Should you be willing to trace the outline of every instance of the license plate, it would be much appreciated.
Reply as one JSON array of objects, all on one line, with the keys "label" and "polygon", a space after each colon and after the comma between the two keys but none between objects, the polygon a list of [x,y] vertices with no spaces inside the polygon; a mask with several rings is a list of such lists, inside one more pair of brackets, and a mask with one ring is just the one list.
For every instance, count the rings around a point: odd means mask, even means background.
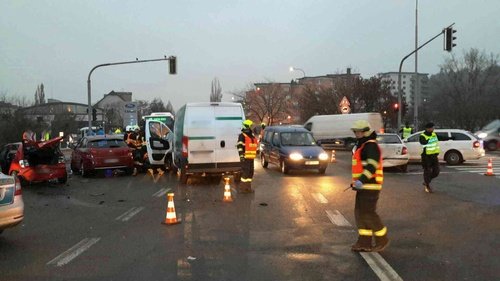
[{"label": "license plate", "polygon": [[305,165],[319,165],[319,161],[307,161],[306,160]]},{"label": "license plate", "polygon": [[118,161],[118,159],[106,159],[105,158],[104,163],[117,163]]}]

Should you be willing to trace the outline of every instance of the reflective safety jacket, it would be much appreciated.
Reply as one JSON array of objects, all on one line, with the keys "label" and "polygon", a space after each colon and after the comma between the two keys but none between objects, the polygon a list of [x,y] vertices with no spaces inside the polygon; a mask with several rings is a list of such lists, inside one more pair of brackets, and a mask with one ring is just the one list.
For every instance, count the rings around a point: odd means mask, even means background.
[{"label": "reflective safety jacket", "polygon": [[403,139],[404,139],[411,135],[412,131],[412,128],[410,127],[404,127],[403,129],[403,133],[402,135]]},{"label": "reflective safety jacket", "polygon": [[422,144],[422,146],[424,150],[426,155],[440,154],[440,149],[438,144],[438,140],[437,136],[435,132],[431,132],[433,133],[429,136],[424,133],[421,134],[421,138],[422,136],[426,141],[427,142],[426,144]]},{"label": "reflective safety jacket", "polygon": [[254,159],[256,158],[256,154],[258,143],[257,139],[252,135],[250,133],[250,137],[247,133],[241,133],[239,137],[237,146],[238,148],[238,152],[240,156],[240,158],[250,159]]},{"label": "reflective safety jacket", "polygon": [[[381,190],[383,182],[383,165],[381,152],[379,147],[375,140],[368,140],[355,150],[352,160],[352,181],[360,180],[363,184],[363,189],[368,190]],[[379,159],[373,159],[369,158],[363,159],[363,151],[368,143],[373,143],[377,146],[370,146],[371,149],[376,148],[378,151]]]}]

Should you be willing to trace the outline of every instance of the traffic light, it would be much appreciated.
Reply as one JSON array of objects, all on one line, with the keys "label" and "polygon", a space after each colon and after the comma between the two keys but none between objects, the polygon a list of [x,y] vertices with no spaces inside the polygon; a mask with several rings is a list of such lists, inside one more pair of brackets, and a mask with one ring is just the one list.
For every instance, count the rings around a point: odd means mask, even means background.
[{"label": "traffic light", "polygon": [[170,56],[169,59],[169,73],[172,74],[176,74],[176,57],[174,56]]},{"label": "traffic light", "polygon": [[449,52],[453,51],[452,50],[456,45],[454,42],[457,38],[452,35],[457,32],[457,31],[452,28],[453,27],[449,27],[445,29],[445,44],[444,49]]},{"label": "traffic light", "polygon": [[97,121],[97,111],[94,107],[92,110],[92,117],[93,121]]},{"label": "traffic light", "polygon": [[393,107],[394,112],[398,112],[399,110],[399,103],[395,103],[394,102]]}]

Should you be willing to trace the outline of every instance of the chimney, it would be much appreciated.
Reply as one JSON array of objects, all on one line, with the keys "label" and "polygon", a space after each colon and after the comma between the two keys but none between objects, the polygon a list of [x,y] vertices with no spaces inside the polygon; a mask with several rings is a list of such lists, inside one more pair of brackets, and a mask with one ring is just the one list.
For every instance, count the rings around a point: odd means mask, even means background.
[{"label": "chimney", "polygon": [[347,68],[347,75],[350,75],[351,73],[351,68]]}]

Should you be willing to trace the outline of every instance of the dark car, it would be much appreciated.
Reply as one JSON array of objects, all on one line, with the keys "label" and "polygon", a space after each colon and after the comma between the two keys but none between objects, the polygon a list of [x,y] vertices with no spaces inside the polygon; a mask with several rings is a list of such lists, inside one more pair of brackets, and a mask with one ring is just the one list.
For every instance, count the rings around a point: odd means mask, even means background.
[{"label": "dark car", "polygon": [[261,144],[261,164],[266,169],[269,163],[279,166],[282,172],[286,174],[291,170],[299,170],[314,169],[318,170],[320,174],[324,174],[327,168],[329,161],[328,154],[318,145],[310,132],[303,127],[285,126],[274,126],[270,127],[266,127]]},{"label": "dark car", "polygon": [[74,173],[79,173],[83,176],[88,176],[97,170],[118,169],[124,169],[129,174],[131,174],[133,170],[134,164],[132,152],[123,139],[122,135],[98,135],[94,136],[87,136],[82,138],[73,149],[71,163],[71,168]]},{"label": "dark car", "polygon": [[10,143],[4,146],[0,152],[0,163],[3,171],[9,171],[9,175],[16,175],[22,182],[39,182],[53,180],[57,179],[59,183],[65,183],[67,180],[67,174],[64,156],[58,146],[63,138],[59,137],[47,141]]}]

